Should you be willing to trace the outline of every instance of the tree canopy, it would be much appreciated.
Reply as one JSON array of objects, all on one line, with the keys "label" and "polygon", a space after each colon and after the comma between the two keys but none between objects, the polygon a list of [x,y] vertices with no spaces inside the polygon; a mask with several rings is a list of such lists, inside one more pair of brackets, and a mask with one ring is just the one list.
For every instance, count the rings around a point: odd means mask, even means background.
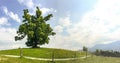
[{"label": "tree canopy", "polygon": [[48,44],[50,39],[49,37],[50,35],[54,35],[57,33],[53,32],[53,30],[50,25],[51,24],[46,23],[49,19],[50,21],[51,16],[52,17],[54,16],[51,14],[46,15],[48,16],[42,16],[42,11],[38,8],[40,7],[36,7],[36,11],[35,15],[30,15],[28,9],[24,9],[24,13],[22,17],[23,17],[23,20],[21,24],[18,29],[17,34],[17,36],[15,36],[15,41],[20,40],[21,40],[26,37],[27,37],[27,41],[26,44],[27,46],[35,48],[39,46],[44,44]]},{"label": "tree canopy", "polygon": [[88,48],[84,46],[83,47],[83,51],[88,51]]},{"label": "tree canopy", "polygon": [[83,47],[83,51],[87,52],[86,53],[86,59],[87,57],[88,53],[87,55],[88,49],[88,48],[84,46]]}]

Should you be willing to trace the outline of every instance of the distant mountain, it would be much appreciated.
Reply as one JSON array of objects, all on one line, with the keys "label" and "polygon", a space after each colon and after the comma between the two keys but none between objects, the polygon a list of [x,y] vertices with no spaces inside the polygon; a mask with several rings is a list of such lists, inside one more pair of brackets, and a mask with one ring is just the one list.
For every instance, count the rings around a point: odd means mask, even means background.
[{"label": "distant mountain", "polygon": [[88,50],[92,51],[95,51],[96,49],[109,50],[120,51],[120,41],[117,41],[112,43],[106,44],[98,44]]}]

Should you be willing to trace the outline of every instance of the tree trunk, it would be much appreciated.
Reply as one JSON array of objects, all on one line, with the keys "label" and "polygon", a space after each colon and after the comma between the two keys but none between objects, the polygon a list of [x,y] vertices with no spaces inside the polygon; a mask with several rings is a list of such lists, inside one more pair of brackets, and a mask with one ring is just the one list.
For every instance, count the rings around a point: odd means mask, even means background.
[{"label": "tree trunk", "polygon": [[37,43],[36,41],[32,48],[38,48]]},{"label": "tree trunk", "polygon": [[[36,37],[37,38],[36,34],[37,35],[35,30],[34,36],[34,38],[33,38],[35,43],[33,44],[33,48],[38,48],[38,46],[36,45],[38,45]],[[37,28],[35,28],[36,31]]]}]

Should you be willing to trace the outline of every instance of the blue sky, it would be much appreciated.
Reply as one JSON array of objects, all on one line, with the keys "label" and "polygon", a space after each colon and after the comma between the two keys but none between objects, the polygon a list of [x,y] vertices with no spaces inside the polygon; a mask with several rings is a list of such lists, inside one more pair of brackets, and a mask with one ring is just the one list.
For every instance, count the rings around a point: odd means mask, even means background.
[{"label": "blue sky", "polygon": [[53,15],[53,17],[49,22],[56,33],[57,33],[56,36],[52,37],[50,37],[51,39],[49,44],[43,45],[43,47],[51,47],[69,49],[79,49],[84,46],[91,47],[97,44],[106,44],[117,41],[120,41],[120,37],[119,39],[120,33],[120,3],[119,5],[120,1],[118,0],[83,0],[0,0],[0,49],[5,49],[23,47],[27,47],[25,46],[25,42],[26,40],[24,39],[20,41],[15,42],[14,39],[15,34],[16,36],[16,31],[18,27],[21,23],[22,21],[23,9],[29,9],[30,13],[34,15],[35,10],[36,6],[39,6],[43,13],[43,16],[48,15],[46,14],[52,13]]}]

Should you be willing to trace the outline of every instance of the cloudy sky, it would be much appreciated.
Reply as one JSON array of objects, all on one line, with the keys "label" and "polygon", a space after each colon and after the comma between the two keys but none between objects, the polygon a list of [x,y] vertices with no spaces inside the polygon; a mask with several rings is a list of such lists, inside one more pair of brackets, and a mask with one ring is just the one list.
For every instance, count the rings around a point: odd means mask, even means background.
[{"label": "cloudy sky", "polygon": [[92,47],[97,44],[106,44],[117,41],[120,41],[120,37],[119,39],[120,33],[120,0],[0,0],[0,49],[5,49],[23,47],[27,47],[25,46],[25,42],[26,40],[24,39],[20,41],[15,42],[14,39],[15,34],[16,36],[16,31],[22,21],[23,9],[29,9],[30,13],[30,14],[34,14],[36,6],[39,6],[43,13],[43,17],[44,16],[48,14],[52,12],[53,16],[49,22],[56,33],[57,33],[56,36],[52,37],[50,37],[51,39],[49,44],[43,45],[43,47],[51,47],[69,49],[81,49],[82,46]]}]

